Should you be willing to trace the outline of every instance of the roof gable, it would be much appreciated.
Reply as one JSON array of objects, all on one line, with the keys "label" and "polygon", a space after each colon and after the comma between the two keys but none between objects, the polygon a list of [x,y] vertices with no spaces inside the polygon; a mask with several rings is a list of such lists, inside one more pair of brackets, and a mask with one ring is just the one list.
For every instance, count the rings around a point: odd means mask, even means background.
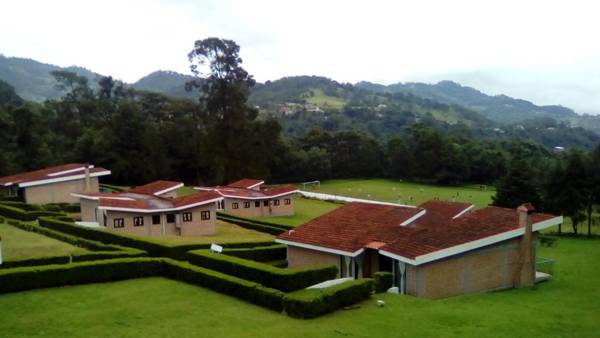
[{"label": "roof gable", "polygon": [[[27,186],[43,184],[78,179],[82,179],[85,170],[86,164],[76,163],[70,163],[64,165],[41,169],[33,171],[21,173],[0,178],[0,185],[8,186],[12,185]],[[100,167],[89,166],[90,175],[94,177],[100,176],[109,175],[110,171],[104,168]]]}]

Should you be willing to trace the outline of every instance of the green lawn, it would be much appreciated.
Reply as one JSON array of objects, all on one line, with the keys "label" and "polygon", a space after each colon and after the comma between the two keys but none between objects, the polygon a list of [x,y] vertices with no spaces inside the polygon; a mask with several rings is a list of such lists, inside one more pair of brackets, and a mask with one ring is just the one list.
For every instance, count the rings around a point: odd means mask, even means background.
[{"label": "green lawn", "polygon": [[196,193],[200,192],[199,191],[192,188],[194,187],[191,186],[184,186],[176,190],[177,196],[182,197],[180,196],[185,196],[190,195]]},{"label": "green lawn", "polygon": [[307,102],[318,106],[322,109],[332,108],[337,109],[341,109],[345,106],[347,102],[343,98],[331,96],[326,95],[321,89],[312,89],[313,95],[306,98]]},{"label": "green lawn", "polygon": [[[597,337],[600,330],[600,270],[598,266],[600,255],[600,240],[594,240],[561,238],[555,248],[541,247],[541,255],[556,260],[554,279],[532,288],[471,295],[440,300],[425,300],[412,297],[387,294],[377,295],[354,310],[343,310],[312,320],[297,320],[209,290],[161,278],[140,279],[113,283],[48,289],[0,295],[0,309],[9,309],[0,315],[0,332],[7,337],[102,337],[106,336],[135,337],[400,337]],[[374,304],[377,299],[383,299],[387,304],[381,309]]]},{"label": "green lawn", "polygon": [[413,205],[417,205],[431,199],[438,198],[442,200],[452,200],[455,195],[454,201],[473,203],[478,208],[486,206],[492,202],[492,197],[495,193],[494,188],[489,186],[484,190],[475,185],[467,186],[440,186],[417,183],[403,182],[395,180],[381,179],[346,179],[344,180],[333,180],[321,182],[320,188],[313,186],[307,187],[306,190],[310,191],[340,195],[359,198],[369,199]]},{"label": "green lawn", "polygon": [[295,213],[293,216],[269,217],[255,218],[264,221],[295,226],[300,225],[314,218],[331,211],[341,206],[341,204],[318,200],[308,199],[300,197],[294,197],[294,209]]},{"label": "green lawn", "polygon": [[3,259],[7,261],[48,256],[69,254],[75,252],[80,252],[85,250],[69,244],[32,232],[25,231],[4,223],[0,223],[0,236],[2,239],[2,253]]},{"label": "green lawn", "polygon": [[[154,242],[170,245],[196,244],[227,243],[250,242],[258,242],[271,241],[275,238],[272,235],[243,228],[239,226],[218,220],[217,223],[217,233],[213,236],[198,236],[194,237],[172,236],[152,236],[136,236],[130,235],[120,232],[117,234],[137,238],[142,238]],[[103,230],[107,232],[111,230]]]}]

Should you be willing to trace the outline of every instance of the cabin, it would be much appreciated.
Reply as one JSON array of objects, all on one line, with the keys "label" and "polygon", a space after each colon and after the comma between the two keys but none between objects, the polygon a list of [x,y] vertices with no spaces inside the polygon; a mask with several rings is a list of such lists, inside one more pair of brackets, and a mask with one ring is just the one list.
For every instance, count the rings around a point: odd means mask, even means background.
[{"label": "cabin", "polygon": [[284,185],[267,188],[261,188],[265,181],[254,179],[243,179],[224,186],[208,187],[195,187],[194,189],[202,191],[212,191],[217,193],[223,197],[223,201],[218,205],[218,211],[237,216],[253,218],[257,217],[288,216],[294,215],[294,194],[298,191],[293,185]]},{"label": "cabin", "polygon": [[112,231],[144,236],[210,236],[216,234],[216,204],[224,199],[216,192],[200,192],[185,196],[177,196],[176,190],[184,185],[180,182],[168,181],[156,181],[151,183],[122,192],[109,194],[80,192],[71,194],[80,200],[81,210],[81,221],[76,222],[80,225],[91,227],[102,227]]},{"label": "cabin", "polygon": [[95,167],[94,165],[77,163],[71,163],[64,165],[27,172],[20,173],[10,176],[0,177],[0,195],[7,196],[15,196],[20,198],[24,202],[31,204],[68,203],[78,203],[78,198],[71,195],[71,193],[82,191],[96,194],[99,190],[99,177],[110,175],[111,171],[101,167]]},{"label": "cabin", "polygon": [[371,277],[377,271],[393,272],[395,289],[400,293],[427,298],[440,298],[469,293],[532,285],[538,278],[547,277],[535,272],[537,237],[540,230],[562,223],[562,217],[537,213],[530,204],[524,204],[516,210],[489,206],[474,212],[471,204],[440,201],[429,201],[417,207],[390,204],[350,203],[277,236],[276,242],[287,245],[288,266],[292,268],[320,264],[332,264],[337,266],[340,278],[347,277],[354,278]]}]

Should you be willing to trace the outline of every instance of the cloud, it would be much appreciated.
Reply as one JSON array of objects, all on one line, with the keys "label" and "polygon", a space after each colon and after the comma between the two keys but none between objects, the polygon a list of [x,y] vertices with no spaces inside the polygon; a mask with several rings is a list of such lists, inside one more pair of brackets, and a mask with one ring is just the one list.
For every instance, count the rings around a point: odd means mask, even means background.
[{"label": "cloud", "polygon": [[240,44],[245,67],[260,81],[271,80],[290,75],[323,75],[342,82],[373,81],[385,83],[413,80],[441,79],[452,74],[486,91],[518,96],[544,104],[561,103],[585,112],[600,112],[597,100],[600,48],[596,42],[600,24],[594,2],[576,1],[405,1],[322,1],[308,0],[300,2],[276,1],[158,1],[44,1],[16,0],[3,2],[3,9],[0,13],[0,51],[7,55],[28,57],[64,66],[76,64],[132,82],[157,69],[168,69],[189,73],[187,55],[196,39],[215,36],[233,39]]}]

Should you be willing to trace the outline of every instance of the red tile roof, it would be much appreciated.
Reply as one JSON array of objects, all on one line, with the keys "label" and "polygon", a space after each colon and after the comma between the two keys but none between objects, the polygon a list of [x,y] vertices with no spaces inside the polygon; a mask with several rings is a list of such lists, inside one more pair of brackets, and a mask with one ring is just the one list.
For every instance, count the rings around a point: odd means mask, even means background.
[{"label": "red tile roof", "polygon": [[[418,218],[409,226],[399,226],[404,221],[424,209],[361,203],[350,203],[327,214],[310,221],[292,231],[288,231],[278,236],[279,240],[354,253],[364,248],[377,249],[410,259],[478,240],[505,233],[519,228],[518,211],[511,209],[489,207],[470,213],[466,213],[460,217],[452,218],[469,206],[467,204],[431,201],[420,206],[426,209],[425,215]],[[557,217],[545,214],[532,214],[533,222],[537,223]]]},{"label": "red tile roof", "polygon": [[[22,184],[45,180],[64,178],[77,175],[82,175],[84,172],[85,164],[77,163],[72,163],[64,165],[27,172],[17,174],[9,176],[0,177],[0,185]],[[107,169],[100,167],[90,168],[90,173],[97,173],[106,172],[110,173]]]},{"label": "red tile roof", "polygon": [[231,183],[226,186],[236,188],[251,189],[257,187],[264,183],[264,181],[263,180],[251,179],[246,178]]},{"label": "red tile roof", "polygon": [[292,194],[297,192],[297,190],[294,186],[290,185],[282,185],[277,187],[265,189],[257,190],[251,189],[239,188],[228,186],[220,187],[222,186],[212,187],[201,187],[195,188],[198,190],[210,191],[214,191],[220,194],[225,197],[233,198],[248,199],[267,199]]},{"label": "red tile roof", "polygon": [[[122,199],[100,198],[98,204],[101,209],[113,210],[130,209],[126,211],[153,212],[157,212],[175,209],[179,210],[183,210],[210,203],[213,203],[217,200],[221,199],[220,195],[214,192],[200,192],[186,196],[174,198],[166,198],[150,195],[125,192],[117,194]],[[123,198],[129,198],[132,200],[126,200]]]},{"label": "red tile roof", "polygon": [[158,180],[141,186],[138,186],[128,190],[128,192],[143,194],[147,194],[152,195],[160,193],[161,194],[168,192],[183,186],[182,182],[162,180]]},{"label": "red tile roof", "polygon": [[469,208],[473,208],[473,205],[469,203],[454,202],[435,200],[430,200],[418,206],[428,211],[425,215],[419,218],[416,222],[417,226],[436,227],[443,227],[452,219]]},{"label": "red tile roof", "polygon": [[404,236],[404,234],[419,231],[415,228],[406,227],[399,225],[424,210],[417,208],[354,202],[345,205],[329,213],[312,220],[292,231],[286,232],[278,236],[278,239],[313,245],[349,252],[354,252],[361,249],[372,242],[380,242],[389,243],[399,236]]}]

